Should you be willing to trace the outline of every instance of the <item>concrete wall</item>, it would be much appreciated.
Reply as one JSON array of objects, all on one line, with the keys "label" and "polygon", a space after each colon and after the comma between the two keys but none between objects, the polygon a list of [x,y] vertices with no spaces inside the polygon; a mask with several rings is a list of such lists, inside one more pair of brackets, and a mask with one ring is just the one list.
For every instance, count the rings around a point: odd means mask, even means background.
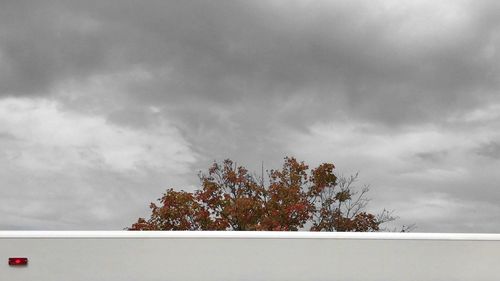
[{"label": "concrete wall", "polygon": [[[291,281],[353,280],[364,281],[451,281],[455,280],[472,281],[500,280],[500,235],[372,233],[280,233],[258,232],[161,232],[0,232],[0,280],[33,281],[223,281],[272,281],[276,280]],[[29,265],[25,267],[11,267],[7,263],[9,257],[29,257]]]}]

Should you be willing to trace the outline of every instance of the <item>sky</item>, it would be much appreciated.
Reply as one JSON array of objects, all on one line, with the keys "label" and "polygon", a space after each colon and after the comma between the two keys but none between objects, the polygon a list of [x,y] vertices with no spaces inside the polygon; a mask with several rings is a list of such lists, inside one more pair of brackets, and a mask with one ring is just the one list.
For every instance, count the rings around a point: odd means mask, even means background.
[{"label": "sky", "polygon": [[0,230],[119,230],[148,215],[148,206],[168,188],[192,190],[198,186],[198,171],[207,169],[211,163],[228,158],[252,170],[279,168],[285,156],[293,156],[313,167],[324,162],[335,163],[339,175],[350,175],[359,171],[358,186],[369,185],[370,211],[393,210],[400,218],[395,225],[416,223],[416,232],[500,232],[500,2],[492,0],[379,0],[286,0],[222,0],[216,1],[132,0],[1,0],[0,5]]}]

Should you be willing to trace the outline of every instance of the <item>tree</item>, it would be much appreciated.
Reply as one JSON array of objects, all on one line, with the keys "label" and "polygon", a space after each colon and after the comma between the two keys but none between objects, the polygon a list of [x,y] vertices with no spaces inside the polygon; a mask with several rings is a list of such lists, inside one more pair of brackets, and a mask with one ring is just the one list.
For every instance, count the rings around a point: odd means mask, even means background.
[{"label": "tree", "polygon": [[[368,187],[366,186],[359,190],[353,185],[359,174],[348,177],[338,176],[334,173],[335,165],[326,162],[309,171],[309,165],[287,156],[281,169],[267,171],[267,179],[263,174],[259,177],[249,173],[244,167],[238,166],[231,160],[226,160],[221,164],[216,162],[208,169],[208,173],[199,173],[201,188],[193,192],[179,191],[168,189],[159,200],[159,205],[150,203],[151,215],[149,219],[140,218],[128,230],[249,230],[294,231],[308,228],[312,231],[381,231],[381,224],[397,219],[387,210],[377,215],[366,212]],[[411,228],[407,227],[401,231],[407,231]]]}]

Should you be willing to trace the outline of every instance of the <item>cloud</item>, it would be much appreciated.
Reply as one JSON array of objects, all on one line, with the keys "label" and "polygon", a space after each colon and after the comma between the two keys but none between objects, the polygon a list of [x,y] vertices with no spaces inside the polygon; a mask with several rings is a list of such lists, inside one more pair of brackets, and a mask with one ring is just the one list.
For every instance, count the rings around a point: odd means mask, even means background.
[{"label": "cloud", "polygon": [[[220,154],[235,144],[246,146],[269,141],[259,136],[270,134],[275,127],[288,126],[298,130],[307,130],[311,122],[347,119],[399,126],[446,120],[451,115],[482,107],[487,100],[497,100],[498,77],[497,72],[498,19],[492,11],[495,2],[445,1],[385,1],[378,3],[367,1],[295,1],[291,3],[280,1],[223,1],[215,4],[202,1],[166,2],[152,0],[139,3],[116,1],[81,1],[11,2],[3,11],[2,39],[0,46],[2,62],[0,95],[56,96],[65,102],[70,101],[74,109],[101,111],[110,121],[123,125],[146,126],[150,122],[149,109],[154,105],[165,118],[174,120],[185,137],[206,153]],[[86,84],[98,89],[115,88],[98,96],[82,91],[75,101],[61,93],[69,84],[76,84],[84,88]]]},{"label": "cloud", "polygon": [[[378,212],[384,209],[395,210],[396,215],[400,216],[405,224],[415,223],[419,226],[418,231],[452,231],[457,229],[474,232],[498,232],[498,226],[490,222],[498,197],[497,183],[500,179],[496,170],[500,167],[497,160],[476,154],[478,145],[495,134],[494,127],[478,127],[464,131],[460,128],[433,125],[429,124],[411,127],[406,130],[385,128],[380,125],[350,122],[331,122],[326,124],[320,123],[312,125],[308,133],[293,133],[282,131],[286,136],[294,141],[288,143],[288,147],[296,157],[314,165],[332,161],[336,164],[338,173],[348,175],[360,171],[359,184],[368,184],[372,187],[368,197],[372,198],[370,210]],[[494,149],[494,145],[490,145],[483,149]]]},{"label": "cloud", "polygon": [[[0,121],[2,126],[9,134],[20,140],[15,145],[23,146],[22,149],[12,149],[23,152],[11,159],[17,164],[25,168],[44,169],[60,169],[69,164],[78,166],[91,167],[101,166],[106,169],[119,171],[136,170],[151,167],[159,169],[183,168],[194,159],[187,144],[179,135],[175,128],[167,123],[153,131],[143,132],[119,127],[106,122],[102,117],[94,116],[84,116],[59,109],[57,103],[45,100],[15,99],[3,99],[0,104]],[[177,161],[167,161],[173,156],[177,156]]]},{"label": "cloud", "polygon": [[500,143],[492,141],[493,142],[485,143],[487,144],[482,144],[476,151],[477,154],[482,156],[487,157],[494,159],[500,159]]},{"label": "cloud", "polygon": [[[396,203],[396,208],[399,210],[398,215],[402,218],[406,218],[406,224],[414,223],[418,226],[417,231],[424,231],[432,230],[442,232],[457,232],[457,228],[462,232],[478,233],[485,232],[497,232],[498,228],[494,222],[499,219],[498,215],[499,207],[495,204],[490,202],[480,201],[463,200],[451,197],[447,194],[435,193],[431,193],[421,196],[416,196],[410,199],[409,202],[400,203]],[[407,218],[412,218],[412,220],[408,220]]]},{"label": "cloud", "polygon": [[[406,199],[405,191],[416,190],[415,198],[425,198],[424,193],[438,194],[443,201],[461,202],[472,196],[476,202],[491,203],[496,197],[494,190],[497,162],[484,154],[494,155],[500,122],[498,111],[500,24],[497,1],[398,1],[394,0],[376,1],[266,1],[146,1],[7,0],[0,5],[0,161],[5,168],[0,190],[13,206],[21,203],[23,194],[10,191],[11,186],[20,186],[33,193],[39,183],[52,187],[51,195],[58,198],[27,206],[25,217],[11,218],[3,225],[44,225],[49,216],[54,228],[67,227],[72,224],[91,226],[96,216],[111,221],[113,216],[108,203],[124,189],[131,193],[121,198],[126,202],[151,201],[167,183],[189,186],[198,183],[193,175],[181,181],[180,174],[194,174],[215,159],[231,158],[258,171],[262,162],[269,168],[278,167],[283,156],[293,154],[309,162],[334,161],[347,172],[359,170],[377,189],[380,206]],[[81,203],[81,211],[73,211],[70,219],[57,217],[55,210],[70,210],[64,201],[78,201],[79,196],[92,203]],[[72,196],[62,199],[63,186],[74,186]],[[144,186],[160,188],[142,193],[129,191]],[[89,220],[78,224],[75,219],[84,217]],[[480,192],[469,187],[479,185]],[[108,187],[112,192],[99,193]]]},{"label": "cloud", "polygon": [[448,155],[448,151],[444,150],[445,151],[441,151],[423,152],[417,153],[415,156],[419,158],[424,161],[435,162],[440,162]]},{"label": "cloud", "polygon": [[8,140],[12,141],[17,140],[17,138],[11,134],[4,132],[0,132],[0,139],[4,140]]},{"label": "cloud", "polygon": [[148,200],[153,200],[169,182],[174,185],[187,183],[183,178],[191,174],[190,165],[197,160],[197,155],[192,152],[188,144],[179,134],[176,129],[166,122],[150,131],[117,126],[98,116],[90,116],[66,111],[56,102],[44,99],[10,98],[0,100],[0,126],[12,138],[0,139],[0,162],[2,183],[1,194],[1,208],[4,215],[0,226],[29,224],[34,228],[80,228],[86,224],[93,224],[95,228],[103,227],[107,229],[124,227],[124,219],[128,217],[130,223],[138,213],[146,207]]},{"label": "cloud", "polygon": [[[224,1],[214,5],[203,1],[177,2],[148,1],[139,3],[115,1],[82,3],[75,1],[52,1],[43,5],[19,1],[10,5],[5,18],[11,24],[4,27],[4,43],[0,46],[4,63],[1,93],[8,95],[23,94],[45,94],[62,82],[73,79],[82,80],[99,73],[122,72],[127,69],[140,67],[147,70],[150,80],[131,81],[126,89],[130,98],[136,102],[162,104],[213,103],[229,107],[242,101],[248,102],[249,107],[262,105],[259,100],[287,100],[307,92],[309,97],[323,101],[303,110],[321,109],[325,118],[332,118],[346,110],[351,116],[391,123],[426,121],[481,102],[473,93],[492,96],[499,82],[495,63],[498,21],[488,2],[478,4],[467,1],[444,1],[437,4],[431,1],[403,2],[387,1],[377,4],[366,1],[305,2],[283,3],[279,1],[267,2]],[[8,14],[14,12],[26,12],[31,20],[21,22]],[[273,118],[272,109],[266,105],[263,118]],[[309,122],[310,118],[295,118],[294,124]]]}]

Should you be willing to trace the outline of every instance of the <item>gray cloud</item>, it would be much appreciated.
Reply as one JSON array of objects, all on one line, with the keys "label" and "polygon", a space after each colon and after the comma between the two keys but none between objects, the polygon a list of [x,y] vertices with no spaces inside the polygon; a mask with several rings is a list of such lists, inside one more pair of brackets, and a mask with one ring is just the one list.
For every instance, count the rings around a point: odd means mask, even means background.
[{"label": "gray cloud", "polygon": [[432,152],[421,152],[416,154],[415,156],[420,159],[427,162],[435,163],[437,162],[438,163],[442,161],[448,154],[450,152],[446,151],[434,151]]},{"label": "gray cloud", "polygon": [[492,142],[487,143],[483,144],[478,148],[477,148],[476,152],[478,155],[494,159],[500,159],[500,143],[492,141]]},{"label": "gray cloud", "polygon": [[[135,67],[144,68],[151,77],[145,81],[133,81],[124,89],[135,102],[151,104],[193,103],[210,101],[229,107],[245,100],[250,108],[259,105],[259,100],[286,100],[305,93],[317,101],[325,119],[331,118],[344,110],[359,117],[375,119],[390,123],[427,121],[457,110],[475,106],[481,101],[472,93],[488,95],[498,86],[498,55],[494,49],[498,42],[496,32],[499,22],[489,3],[462,7],[466,14],[447,21],[431,14],[421,23],[423,31],[412,29],[412,12],[385,9],[358,0],[347,6],[344,2],[334,2],[325,10],[326,3],[306,6],[304,11],[287,7],[268,7],[264,2],[222,1],[216,5],[202,1],[178,2],[149,1],[140,3],[131,1],[51,2],[40,4],[21,1],[4,10],[4,21],[11,23],[3,31],[2,57],[7,63],[2,76],[3,94],[29,93],[43,94],[66,79],[83,79],[97,73],[126,70]],[[311,118],[300,114],[294,123],[310,122]],[[267,107],[263,117],[271,117],[272,107]],[[313,105],[303,111],[317,109]],[[455,5],[449,2],[451,12]],[[26,14],[22,19],[16,14]]]},{"label": "gray cloud", "polygon": [[[397,186],[405,186],[389,198],[401,200],[409,189],[417,189],[416,195],[438,190],[441,202],[461,204],[462,200],[471,194],[467,186],[475,176],[464,172],[472,167],[465,164],[465,159],[496,168],[494,160],[499,144],[492,142],[475,149],[466,143],[454,143],[455,137],[468,138],[473,133],[483,137],[471,140],[476,144],[495,137],[491,132],[498,129],[493,105],[500,104],[499,90],[499,4],[494,1],[443,1],[438,3],[403,1],[224,1],[117,1],[6,0],[0,4],[0,98],[56,100],[61,110],[104,119],[110,124],[137,134],[152,135],[166,123],[180,132],[189,150],[199,156],[191,166],[194,174],[213,160],[229,157],[258,170],[262,160],[270,168],[277,166],[284,155],[295,153],[309,160],[341,161],[347,169],[366,170],[370,181],[380,186],[380,200]],[[494,199],[490,175],[484,174],[483,195],[474,197],[479,203]],[[93,184],[98,187],[116,183],[105,168]],[[7,131],[0,134],[0,141],[16,142],[15,136]],[[88,213],[73,215],[85,217],[81,225],[89,226],[94,223]],[[168,147],[170,139],[159,136],[157,147]],[[317,125],[325,125],[324,134],[314,130]],[[20,153],[14,149],[3,154],[11,157]],[[428,223],[426,227],[435,231],[439,224]],[[45,213],[40,218],[60,219]],[[39,223],[27,220],[19,226]],[[452,178],[461,176],[462,186]],[[390,169],[386,174],[375,166]],[[13,218],[2,225],[16,224]],[[10,185],[0,182],[0,190]],[[453,141],[454,147],[446,147],[448,141]],[[105,201],[88,204],[97,207]],[[135,184],[154,184],[145,180]],[[45,202],[60,202],[60,197]],[[54,203],[60,210],[68,207]],[[305,135],[310,142],[301,142]],[[194,176],[189,183],[197,184]]]},{"label": "gray cloud", "polygon": [[0,16],[2,25],[0,51],[2,62],[0,69],[0,94],[12,96],[23,95],[47,95],[58,83],[67,79],[79,79],[84,78],[95,71],[105,68],[109,57],[107,53],[106,40],[105,34],[86,32],[78,20],[78,12],[69,11],[57,5],[53,0],[45,3],[28,1],[3,1]]},{"label": "gray cloud", "polygon": [[17,137],[9,133],[5,132],[0,132],[0,139],[3,140],[11,141],[20,140]]}]

